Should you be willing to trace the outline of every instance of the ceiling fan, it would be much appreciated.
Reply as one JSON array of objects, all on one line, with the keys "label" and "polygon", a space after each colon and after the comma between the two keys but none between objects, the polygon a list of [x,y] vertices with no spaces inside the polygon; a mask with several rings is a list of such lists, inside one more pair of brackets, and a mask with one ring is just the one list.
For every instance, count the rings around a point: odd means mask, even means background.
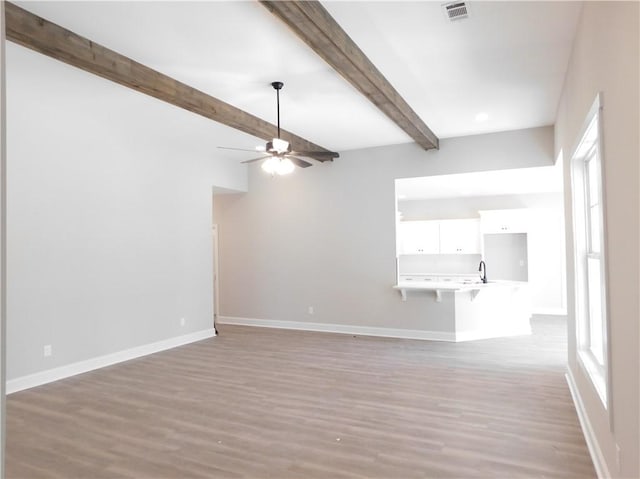
[{"label": "ceiling fan", "polygon": [[[266,172],[273,175],[283,175],[291,173],[296,166],[303,168],[311,166],[313,164],[298,157],[303,157],[328,156],[330,160],[335,155],[329,152],[323,151],[294,151],[288,141],[280,138],[280,117],[279,94],[285,83],[279,81],[275,81],[270,84],[276,90],[277,104],[277,138],[267,141],[264,150],[265,155],[260,157],[244,161],[241,163],[250,163],[262,160],[267,160],[262,163],[261,167]],[[223,149],[242,151],[256,151],[247,149],[223,147],[217,147]]]}]

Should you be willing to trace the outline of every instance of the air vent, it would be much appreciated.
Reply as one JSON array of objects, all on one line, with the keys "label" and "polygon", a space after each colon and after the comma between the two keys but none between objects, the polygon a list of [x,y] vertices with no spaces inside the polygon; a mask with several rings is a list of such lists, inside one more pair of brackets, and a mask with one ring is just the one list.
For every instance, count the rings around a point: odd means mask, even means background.
[{"label": "air vent", "polygon": [[454,21],[466,18],[468,17],[468,8],[466,2],[454,2],[454,3],[443,4],[443,9],[447,18],[451,21]]}]

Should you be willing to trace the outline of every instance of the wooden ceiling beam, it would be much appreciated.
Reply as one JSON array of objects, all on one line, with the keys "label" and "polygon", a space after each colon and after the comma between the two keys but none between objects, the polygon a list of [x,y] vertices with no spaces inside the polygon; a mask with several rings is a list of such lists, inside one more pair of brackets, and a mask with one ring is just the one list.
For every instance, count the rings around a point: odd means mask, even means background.
[{"label": "wooden ceiling beam", "polygon": [[439,141],[437,137],[419,117],[349,36],[318,1],[307,1],[259,0],[267,9],[280,19],[321,57],[401,128],[415,141],[425,149],[438,149]]},{"label": "wooden ceiling beam", "polygon": [[[262,139],[269,140],[277,136],[277,126],[270,123],[187,85],[77,34],[33,14],[9,2],[4,2],[6,34],[8,40],[117,83]],[[291,143],[293,149],[299,151],[316,151],[325,153],[316,156],[308,155],[319,161],[331,160],[339,155],[285,130],[281,130],[281,137]]]}]

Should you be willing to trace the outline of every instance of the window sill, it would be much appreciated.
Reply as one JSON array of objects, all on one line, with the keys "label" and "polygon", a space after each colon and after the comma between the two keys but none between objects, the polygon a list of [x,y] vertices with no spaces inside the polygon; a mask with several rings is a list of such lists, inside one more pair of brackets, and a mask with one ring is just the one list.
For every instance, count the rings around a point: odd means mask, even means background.
[{"label": "window sill", "polygon": [[602,370],[602,367],[597,362],[590,351],[584,350],[579,350],[578,354],[579,362],[587,375],[590,379],[606,411],[607,408],[607,395],[606,378]]}]

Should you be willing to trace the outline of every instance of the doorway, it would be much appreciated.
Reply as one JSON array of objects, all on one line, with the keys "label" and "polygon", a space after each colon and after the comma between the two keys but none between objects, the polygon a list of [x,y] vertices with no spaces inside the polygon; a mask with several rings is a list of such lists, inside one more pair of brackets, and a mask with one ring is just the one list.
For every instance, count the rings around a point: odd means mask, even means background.
[{"label": "doorway", "polygon": [[499,280],[518,281],[525,282],[529,281],[528,274],[528,256],[527,233],[508,233],[504,234],[484,234],[484,260],[491,265],[491,272],[488,276],[493,280]]}]

